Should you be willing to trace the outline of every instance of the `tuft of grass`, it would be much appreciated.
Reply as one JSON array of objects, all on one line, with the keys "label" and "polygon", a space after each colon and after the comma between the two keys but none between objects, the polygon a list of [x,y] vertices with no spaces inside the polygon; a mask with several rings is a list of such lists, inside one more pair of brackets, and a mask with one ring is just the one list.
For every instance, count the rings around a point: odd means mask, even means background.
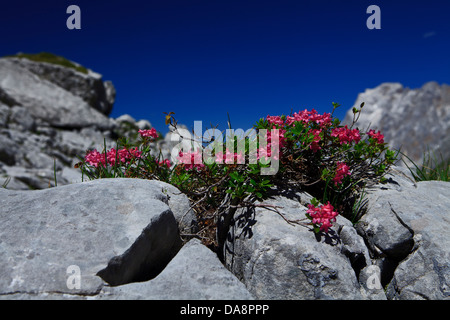
[{"label": "tuft of grass", "polygon": [[402,158],[402,160],[409,170],[413,176],[416,182],[423,181],[450,181],[450,159],[444,159],[441,153],[439,158],[434,152],[432,152],[428,149],[423,156],[422,164],[418,165],[407,156],[403,152],[399,152],[412,163],[411,168]]},{"label": "tuft of grass", "polygon": [[11,180],[11,177],[7,177],[5,181],[4,182],[1,187],[5,189],[7,188],[7,186]]},{"label": "tuft of grass", "polygon": [[84,67],[76,64],[63,57],[51,53],[45,52],[35,54],[19,53],[15,55],[9,55],[5,57],[9,57],[24,58],[33,61],[40,62],[44,62],[59,65],[70,68],[74,69],[79,72],[86,74],[88,74],[88,70]]}]

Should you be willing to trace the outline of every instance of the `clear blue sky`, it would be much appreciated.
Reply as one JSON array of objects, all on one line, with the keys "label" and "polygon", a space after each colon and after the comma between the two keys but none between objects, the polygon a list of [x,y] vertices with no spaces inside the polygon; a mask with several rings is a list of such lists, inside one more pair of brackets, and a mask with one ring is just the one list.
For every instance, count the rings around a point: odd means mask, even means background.
[{"label": "clear blue sky", "polygon": [[[182,0],[116,1],[112,0],[30,1],[3,1],[0,5],[0,56],[21,52],[34,53],[46,51],[64,56],[102,74],[105,80],[112,80],[117,90],[116,103],[111,116],[116,117],[126,112],[137,119],[148,119],[159,131],[166,132],[163,112],[174,111],[179,122],[192,127],[195,120],[203,120],[204,128],[211,123],[225,130],[228,111],[234,128],[248,129],[260,118],[269,115],[287,114],[293,111],[316,108],[320,112],[331,112],[332,102],[343,104],[335,115],[342,119],[345,113],[354,103],[358,94],[383,82],[399,82],[410,88],[420,87],[427,81],[450,84],[450,0],[411,1],[401,0],[380,1],[376,0],[310,0]],[[366,27],[367,7],[373,3],[381,8],[381,30],[370,30]],[[81,8],[81,30],[68,30],[66,8],[74,3]]]}]

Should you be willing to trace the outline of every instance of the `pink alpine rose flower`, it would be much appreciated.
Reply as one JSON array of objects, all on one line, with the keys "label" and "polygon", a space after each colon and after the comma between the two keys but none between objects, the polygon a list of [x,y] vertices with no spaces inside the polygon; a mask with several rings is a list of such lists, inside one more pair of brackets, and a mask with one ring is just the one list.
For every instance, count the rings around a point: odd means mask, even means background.
[{"label": "pink alpine rose flower", "polygon": [[202,159],[202,152],[198,150],[194,151],[196,152],[190,152],[184,153],[180,150],[179,155],[177,158],[178,162],[182,164],[184,164],[184,166],[186,170],[190,170],[194,168],[199,169],[203,168],[204,166]]}]

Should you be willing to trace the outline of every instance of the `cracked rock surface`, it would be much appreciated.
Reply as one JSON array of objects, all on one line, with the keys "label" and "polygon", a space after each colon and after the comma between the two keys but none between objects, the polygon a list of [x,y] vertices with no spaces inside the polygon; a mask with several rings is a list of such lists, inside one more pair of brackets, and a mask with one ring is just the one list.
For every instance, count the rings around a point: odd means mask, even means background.
[{"label": "cracked rock surface", "polygon": [[[269,208],[257,207],[253,209],[238,209],[234,216],[234,222],[229,232],[228,240],[224,248],[225,264],[235,275],[245,283],[250,292],[258,299],[363,299],[358,281],[349,259],[343,251],[343,243],[335,231],[330,230],[329,234],[316,237],[311,229],[306,227],[288,224],[281,216]],[[280,211],[286,219],[293,220],[304,218],[307,208],[301,203],[308,203],[311,196],[305,193],[298,193],[289,199],[276,191],[272,198],[264,200],[265,204],[281,207]],[[343,224],[349,223],[339,217],[338,223]]]},{"label": "cracked rock surface", "polygon": [[294,195],[276,191],[265,203],[272,206],[237,210],[228,233],[228,239],[224,249],[225,264],[242,281],[257,299],[450,299],[450,208],[450,183],[433,181],[414,183],[400,167],[388,175],[388,184],[377,185],[367,192],[365,212],[355,226],[342,216],[338,216],[336,226],[326,235],[315,236],[307,227],[290,225],[272,208],[277,207],[286,220],[304,219],[307,208],[303,204],[309,202],[310,195],[300,192]]},{"label": "cracked rock surface", "polygon": [[[379,256],[395,261],[398,265],[387,288],[387,298],[392,299],[450,299],[450,282],[450,183],[434,181],[424,181],[408,188],[404,188],[401,192],[378,189],[369,196],[369,212],[362,219],[361,223],[370,223],[374,218],[378,220],[379,229],[384,229],[384,232],[376,232],[368,238],[380,249]],[[390,243],[393,235],[399,237],[394,245],[402,250],[395,251],[387,250],[385,244]],[[395,231],[400,229],[404,230],[405,237],[400,237]],[[396,221],[392,219],[394,214]]]}]

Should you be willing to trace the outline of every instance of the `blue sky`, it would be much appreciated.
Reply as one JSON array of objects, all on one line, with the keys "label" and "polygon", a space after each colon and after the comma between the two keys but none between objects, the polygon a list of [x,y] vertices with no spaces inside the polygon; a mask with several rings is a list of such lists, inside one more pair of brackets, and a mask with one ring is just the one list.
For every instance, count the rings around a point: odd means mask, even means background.
[{"label": "blue sky", "polygon": [[[45,51],[64,56],[102,74],[105,80],[111,80],[117,89],[117,98],[111,117],[127,113],[137,119],[148,119],[158,131],[167,132],[163,112],[173,111],[178,121],[191,128],[196,120],[202,120],[205,131],[211,124],[225,130],[228,111],[234,128],[248,129],[260,118],[269,115],[288,114],[292,111],[314,108],[320,112],[331,112],[333,101],[343,105],[334,114],[342,119],[345,113],[354,103],[359,93],[385,82],[401,82],[405,87],[417,88],[427,82],[450,83],[450,0],[411,1],[399,0],[382,1],[372,0],[308,0],[207,0],[91,1],[79,0],[29,1],[0,3],[0,56],[21,52],[34,53]],[[381,8],[381,30],[370,30],[366,27],[367,7],[374,4]],[[68,30],[66,9],[73,3],[81,8],[81,30]]]}]

